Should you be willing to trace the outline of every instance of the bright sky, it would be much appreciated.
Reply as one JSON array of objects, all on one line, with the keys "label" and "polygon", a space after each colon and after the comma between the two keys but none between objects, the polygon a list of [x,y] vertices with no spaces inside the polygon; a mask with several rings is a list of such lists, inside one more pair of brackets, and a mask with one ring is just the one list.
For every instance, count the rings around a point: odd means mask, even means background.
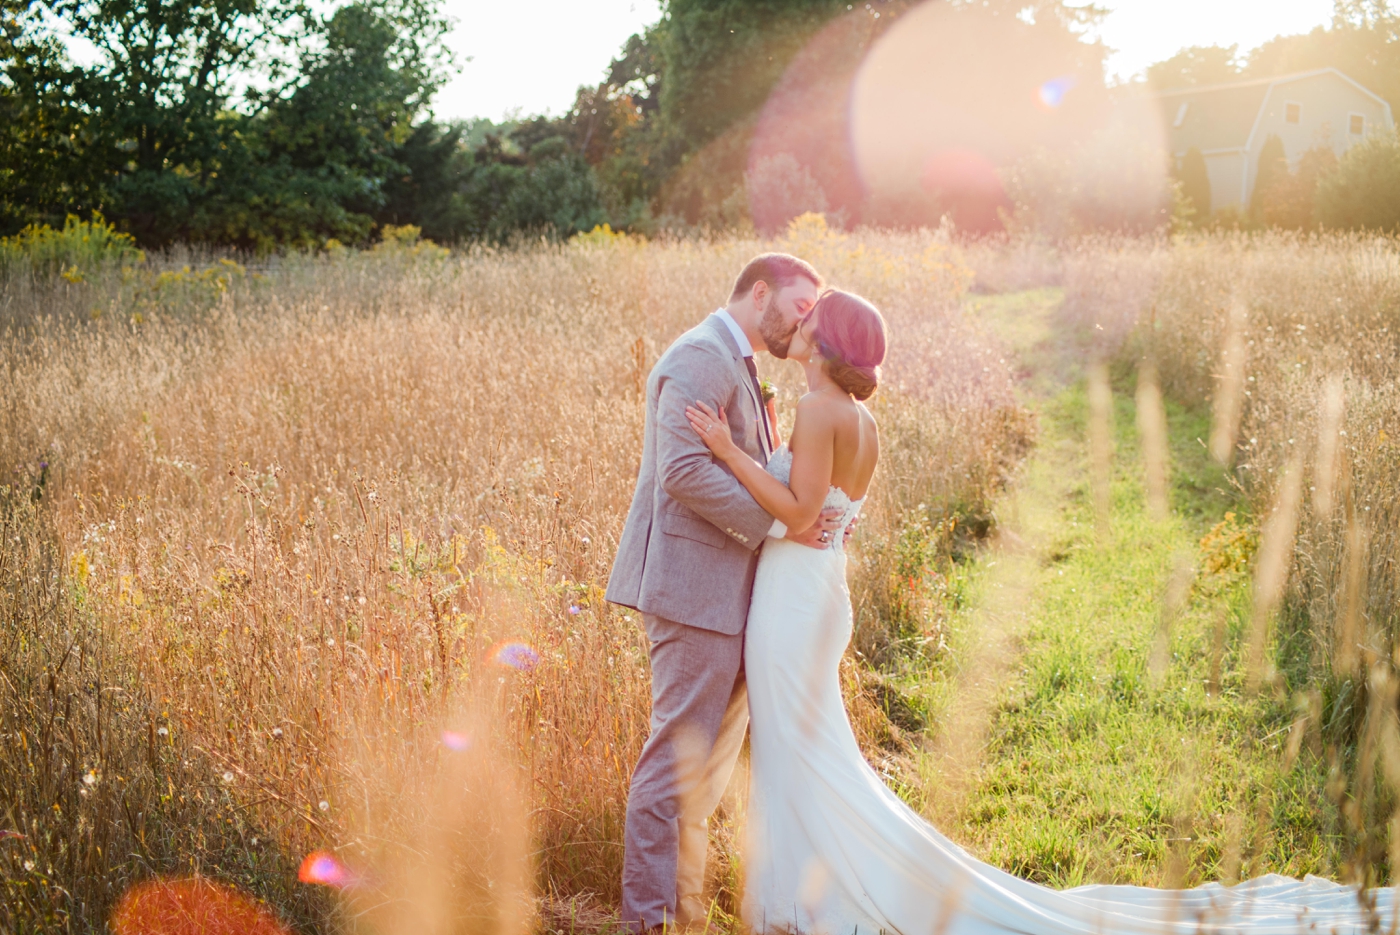
[{"label": "bright sky", "polygon": [[1107,76],[1127,79],[1142,72],[1148,64],[1165,59],[1186,46],[1239,45],[1241,54],[1279,35],[1301,33],[1331,22],[1334,0],[1100,0],[1100,5],[1112,10],[1096,33],[1108,47],[1116,50],[1106,62]]},{"label": "bright sky", "polygon": [[[548,112],[557,116],[571,107],[578,85],[597,83],[628,37],[660,19],[660,0],[445,0],[446,11],[459,22],[448,41],[461,60],[461,73],[437,96],[435,110],[440,119],[482,116],[498,120],[515,108],[525,115]],[[1111,12],[1097,33],[1114,52],[1107,64],[1108,75],[1129,78],[1188,45],[1238,44],[1243,53],[1277,35],[1305,32],[1331,21],[1333,0],[1099,0]]]},{"label": "bright sky", "polygon": [[461,71],[435,98],[434,112],[439,119],[486,117],[498,121],[508,112],[517,108],[524,116],[548,112],[556,117],[571,108],[578,86],[599,84],[612,58],[620,52],[627,38],[660,19],[660,0],[444,0],[444,11],[458,22],[447,42],[458,56]]}]

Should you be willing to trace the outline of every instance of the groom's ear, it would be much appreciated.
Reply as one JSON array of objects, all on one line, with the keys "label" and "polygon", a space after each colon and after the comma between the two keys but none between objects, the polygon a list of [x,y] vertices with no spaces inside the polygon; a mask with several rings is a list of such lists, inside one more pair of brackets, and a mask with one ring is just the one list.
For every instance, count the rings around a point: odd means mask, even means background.
[{"label": "groom's ear", "polygon": [[759,280],[754,283],[751,291],[751,295],[756,308],[762,309],[766,300],[769,296],[771,291],[767,282],[763,280]]}]

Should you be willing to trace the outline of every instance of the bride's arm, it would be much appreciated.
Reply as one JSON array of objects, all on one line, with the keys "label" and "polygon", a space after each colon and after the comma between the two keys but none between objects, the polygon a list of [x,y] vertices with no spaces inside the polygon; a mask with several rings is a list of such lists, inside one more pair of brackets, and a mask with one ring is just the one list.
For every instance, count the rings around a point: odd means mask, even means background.
[{"label": "bride's arm", "polygon": [[756,461],[734,443],[723,410],[717,415],[702,402],[687,408],[687,414],[692,426],[716,457],[723,461],[763,509],[792,529],[803,530],[812,526],[820,514],[829,488],[833,456],[834,427],[824,410],[817,402],[805,398],[798,403],[796,420],[789,444],[795,456],[790,485],[786,485],[771,475]]}]

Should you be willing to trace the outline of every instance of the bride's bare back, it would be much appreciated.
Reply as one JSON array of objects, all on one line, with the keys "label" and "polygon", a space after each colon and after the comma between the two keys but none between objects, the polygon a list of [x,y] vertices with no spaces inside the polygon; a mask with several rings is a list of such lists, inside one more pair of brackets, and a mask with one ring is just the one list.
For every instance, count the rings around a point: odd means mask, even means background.
[{"label": "bride's bare back", "polygon": [[878,461],[879,444],[877,423],[867,407],[833,386],[807,394],[799,401],[792,439],[788,443],[794,457],[793,478],[829,470],[829,485],[840,488],[853,500],[861,500],[867,493]]}]

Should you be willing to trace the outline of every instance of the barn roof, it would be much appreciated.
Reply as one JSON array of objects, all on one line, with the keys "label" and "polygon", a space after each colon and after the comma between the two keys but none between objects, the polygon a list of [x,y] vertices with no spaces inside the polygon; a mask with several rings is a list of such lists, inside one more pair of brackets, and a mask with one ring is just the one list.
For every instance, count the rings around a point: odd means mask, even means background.
[{"label": "barn roof", "polygon": [[1193,147],[1205,152],[1246,148],[1259,113],[1273,86],[1328,74],[1334,75],[1364,94],[1379,101],[1379,97],[1335,68],[1323,68],[1279,76],[1224,84],[1168,90],[1154,95],[1161,109],[1172,151],[1179,153]]}]

